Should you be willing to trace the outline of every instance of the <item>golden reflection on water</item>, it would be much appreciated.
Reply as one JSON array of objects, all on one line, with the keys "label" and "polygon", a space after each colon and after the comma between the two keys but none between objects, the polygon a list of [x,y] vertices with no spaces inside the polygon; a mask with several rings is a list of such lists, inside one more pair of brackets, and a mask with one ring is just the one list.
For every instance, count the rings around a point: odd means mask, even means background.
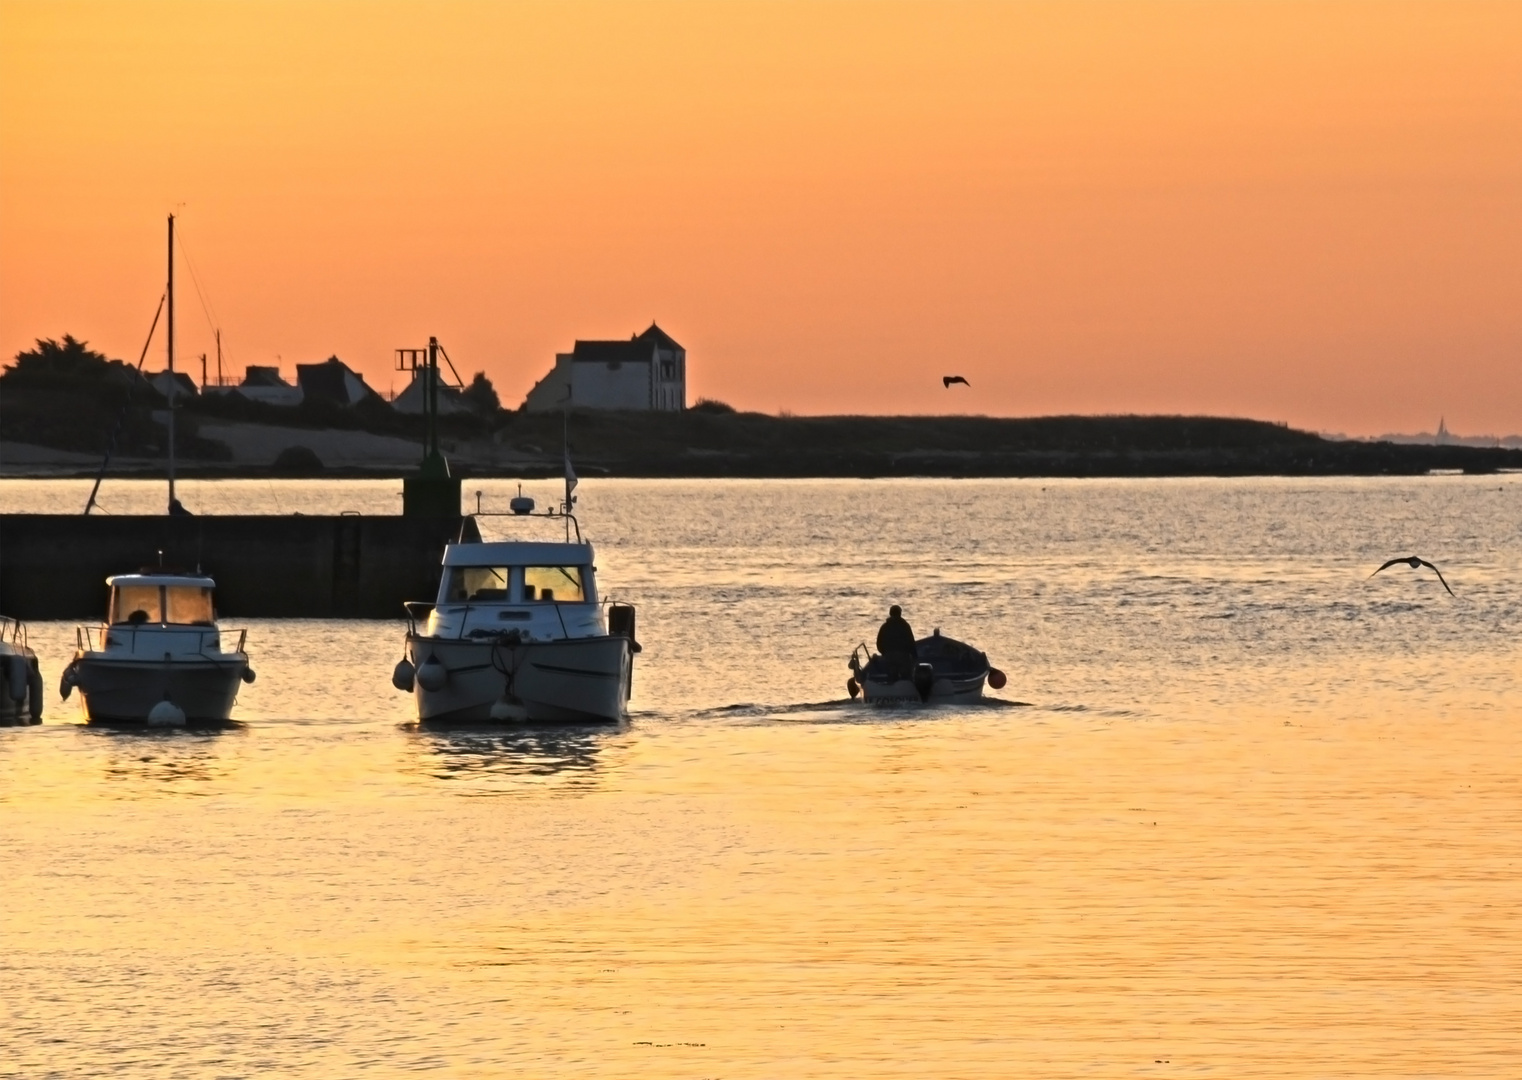
[{"label": "golden reflection on water", "polygon": [[[1512,478],[1451,482],[907,485],[925,498],[898,506],[891,531],[837,485],[609,485],[598,545],[608,582],[643,607],[634,716],[620,728],[422,728],[389,684],[400,625],[264,620],[249,624],[257,670],[228,730],[151,733],[85,729],[55,700],[43,726],[0,730],[0,1076],[330,1076],[903,1077],[1510,1077],[1522,1061],[1522,783],[1517,769],[1522,490]],[[959,710],[871,710],[841,700],[848,646],[874,628],[884,596],[977,642],[1012,672],[1007,703]],[[1457,599],[1421,576],[1367,579],[1368,563],[1408,547],[1447,552]],[[72,645],[72,626],[31,627],[49,678]],[[982,523],[974,543],[941,513],[954,494]]]},{"label": "golden reflection on water", "polygon": [[[268,758],[286,773],[286,792],[261,791],[258,760],[228,761],[250,737],[150,740],[103,751],[101,796],[48,807],[7,806],[5,864],[27,869],[8,886],[5,970],[14,1010],[8,1057],[34,1076],[50,1069],[192,1075],[436,1069],[448,1075],[833,1076],[1504,1076],[1522,1048],[1515,888],[1522,860],[1515,732],[1508,718],[1460,704],[1443,720],[1402,714],[1376,699],[1325,722],[1286,721],[1269,710],[1206,721],[1108,718],[1036,709],[775,721],[637,723],[627,730],[422,732],[373,725],[290,734]],[[110,792],[135,760],[144,786],[217,788],[196,801],[116,802]],[[382,786],[401,738],[412,780]],[[40,729],[7,733],[7,755]]]}]

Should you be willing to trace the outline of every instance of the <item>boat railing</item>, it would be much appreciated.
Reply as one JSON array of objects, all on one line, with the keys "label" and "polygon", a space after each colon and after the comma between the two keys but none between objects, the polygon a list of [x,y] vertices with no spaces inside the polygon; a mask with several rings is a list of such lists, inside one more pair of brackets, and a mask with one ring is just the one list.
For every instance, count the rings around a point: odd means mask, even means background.
[{"label": "boat railing", "polygon": [[6,643],[23,648],[27,647],[27,634],[25,624],[18,619],[7,616],[0,616],[0,643]]},{"label": "boat railing", "polygon": [[407,619],[409,636],[417,636],[417,624],[421,621],[425,622],[435,607],[433,602],[405,601],[403,605]]},{"label": "boat railing", "polygon": [[[106,651],[109,644],[126,643],[135,650],[137,634],[150,633],[160,640],[166,635],[173,635],[178,643],[194,635],[196,652],[205,654],[209,651],[241,653],[245,651],[247,629],[151,624],[140,626],[128,624],[96,625],[76,627],[76,646],[79,651],[98,652]],[[227,647],[234,634],[237,640],[231,649]]]},{"label": "boat railing", "polygon": [[[533,512],[529,513],[490,511],[480,509],[478,497],[478,509],[472,514],[465,515],[469,518],[527,518],[535,520],[548,520],[564,523],[568,540],[573,529],[577,543],[584,543],[577,518],[574,513],[561,508],[550,508],[542,512]],[[461,539],[464,537],[464,526],[462,521]]]}]

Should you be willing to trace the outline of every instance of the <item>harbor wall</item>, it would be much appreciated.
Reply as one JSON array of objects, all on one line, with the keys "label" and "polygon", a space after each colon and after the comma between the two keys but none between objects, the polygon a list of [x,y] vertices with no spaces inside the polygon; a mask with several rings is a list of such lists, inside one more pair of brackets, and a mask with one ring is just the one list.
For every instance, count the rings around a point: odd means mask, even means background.
[{"label": "harbor wall", "polygon": [[0,612],[19,618],[99,620],[106,614],[106,576],[158,565],[160,550],[165,567],[203,571],[217,580],[217,611],[224,618],[403,618],[403,601],[431,601],[436,594],[444,545],[458,534],[459,518],[342,515],[112,516],[0,514]]}]

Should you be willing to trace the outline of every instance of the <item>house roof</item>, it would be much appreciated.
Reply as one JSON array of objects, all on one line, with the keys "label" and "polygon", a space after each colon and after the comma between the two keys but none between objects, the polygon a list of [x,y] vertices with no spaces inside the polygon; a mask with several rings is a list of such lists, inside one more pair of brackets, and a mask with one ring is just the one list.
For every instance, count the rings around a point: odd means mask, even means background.
[{"label": "house roof", "polygon": [[[426,412],[426,398],[425,379],[415,377],[402,392],[396,395],[391,404],[396,411],[409,414],[421,414]],[[469,408],[459,389],[440,383],[437,388],[438,395],[437,400],[440,415],[468,412]]]},{"label": "house roof", "polygon": [[250,387],[258,386],[265,387],[286,387],[291,385],[280,377],[278,366],[268,365],[248,365],[242,385]]},{"label": "house roof", "polygon": [[[317,364],[297,365],[297,380],[307,399],[329,400],[341,405],[355,404],[364,397],[376,396],[374,390],[364,383],[363,378],[335,357],[330,357],[327,361]],[[351,388],[360,392],[351,394]]]},{"label": "house roof", "polygon": [[165,370],[148,376],[148,381],[162,393],[167,393],[166,387],[171,384],[178,386],[180,393],[195,395],[199,392],[196,382],[185,372],[181,371],[171,372]]},{"label": "house roof", "polygon": [[576,341],[572,355],[575,362],[601,363],[651,363],[653,359],[653,350],[650,344],[634,339],[626,341]]},{"label": "house roof", "polygon": [[652,343],[660,348],[684,351],[683,347],[653,321],[650,327],[640,334],[636,336],[634,340]]},{"label": "house roof", "polygon": [[604,363],[651,363],[654,359],[654,351],[658,349],[665,350],[684,351],[682,346],[653,322],[649,328],[627,340],[613,341],[598,341],[576,340],[572,355],[575,362]]}]

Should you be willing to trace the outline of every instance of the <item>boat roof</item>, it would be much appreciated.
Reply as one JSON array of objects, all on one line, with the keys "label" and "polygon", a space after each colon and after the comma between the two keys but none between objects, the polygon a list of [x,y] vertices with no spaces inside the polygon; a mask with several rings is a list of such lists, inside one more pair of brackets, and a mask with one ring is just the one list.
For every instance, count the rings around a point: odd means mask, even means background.
[{"label": "boat roof", "polygon": [[497,542],[446,544],[443,566],[566,565],[586,565],[593,561],[593,551],[591,543],[542,542],[530,541],[503,541]]},{"label": "boat roof", "polygon": [[186,586],[208,588],[214,588],[215,584],[212,578],[202,575],[164,573],[144,574],[118,574],[107,578],[106,583],[111,587],[136,585],[141,586]]}]

